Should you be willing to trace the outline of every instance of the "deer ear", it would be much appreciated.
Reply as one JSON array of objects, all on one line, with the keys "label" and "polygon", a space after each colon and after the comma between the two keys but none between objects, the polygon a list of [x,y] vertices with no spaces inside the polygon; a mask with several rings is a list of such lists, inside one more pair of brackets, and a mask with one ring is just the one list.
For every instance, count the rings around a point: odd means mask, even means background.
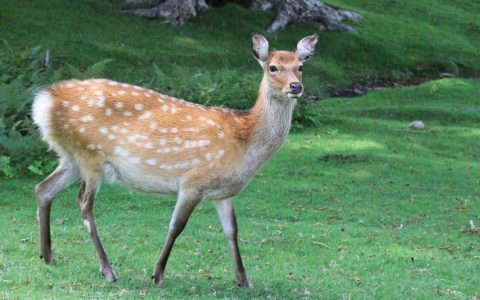
[{"label": "deer ear", "polygon": [[313,55],[315,51],[315,47],[318,41],[318,36],[319,35],[315,34],[314,35],[305,37],[298,42],[296,51],[295,52],[300,61],[302,61],[302,62],[307,60]]},{"label": "deer ear", "polygon": [[265,37],[259,34],[255,33],[252,36],[252,51],[253,55],[255,58],[260,64],[263,67],[267,60],[268,56],[268,49],[269,45],[268,42]]}]

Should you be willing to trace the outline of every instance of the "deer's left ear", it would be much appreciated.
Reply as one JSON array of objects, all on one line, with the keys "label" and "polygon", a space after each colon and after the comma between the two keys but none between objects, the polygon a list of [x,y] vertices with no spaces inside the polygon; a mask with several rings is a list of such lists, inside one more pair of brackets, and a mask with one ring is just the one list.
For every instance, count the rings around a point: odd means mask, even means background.
[{"label": "deer's left ear", "polygon": [[298,42],[296,51],[295,52],[300,61],[302,61],[302,62],[307,60],[313,55],[315,51],[315,47],[318,41],[318,36],[319,35],[315,34],[314,35],[305,37]]}]

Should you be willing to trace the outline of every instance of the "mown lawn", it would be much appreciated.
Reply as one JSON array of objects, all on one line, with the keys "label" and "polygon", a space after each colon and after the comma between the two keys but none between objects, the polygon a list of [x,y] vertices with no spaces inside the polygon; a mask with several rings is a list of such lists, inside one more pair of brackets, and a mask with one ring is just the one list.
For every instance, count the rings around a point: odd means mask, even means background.
[{"label": "mown lawn", "polygon": [[[168,265],[164,288],[153,288],[150,277],[157,255],[163,243],[175,198],[140,194],[115,186],[103,186],[96,203],[97,223],[107,252],[120,279],[116,284],[105,283],[99,272],[93,245],[83,227],[81,216],[75,202],[76,188],[71,188],[55,201],[52,216],[53,248],[58,264],[46,267],[38,256],[38,238],[33,189],[38,179],[2,180],[0,188],[0,299],[85,298],[115,299],[152,298],[250,298],[391,299],[480,299],[480,234],[470,229],[469,221],[480,226],[480,82],[471,80],[451,79],[430,82],[416,87],[377,91],[356,99],[333,99],[320,102],[316,107],[322,116],[322,126],[299,133],[291,133],[284,149],[263,168],[237,200],[236,208],[239,221],[241,248],[248,275],[255,287],[251,289],[240,289],[235,286],[230,254],[212,204],[207,201],[197,208],[186,229],[177,242]],[[422,130],[408,129],[408,122],[420,118],[427,126]]]}]

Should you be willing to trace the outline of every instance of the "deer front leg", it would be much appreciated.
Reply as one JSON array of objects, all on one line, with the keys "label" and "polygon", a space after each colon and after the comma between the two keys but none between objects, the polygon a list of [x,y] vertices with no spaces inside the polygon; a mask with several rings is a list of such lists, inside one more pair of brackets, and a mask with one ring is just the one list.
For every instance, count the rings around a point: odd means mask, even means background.
[{"label": "deer front leg", "polygon": [[178,197],[176,204],[170,223],[166,241],[163,247],[162,251],[156,264],[152,278],[156,286],[161,286],[163,280],[163,276],[168,259],[176,239],[184,229],[189,218],[194,209],[201,199],[201,197],[195,193],[187,193],[180,191]]},{"label": "deer front leg", "polygon": [[40,235],[40,257],[44,259],[47,264],[53,264],[54,261],[51,249],[50,217],[51,206],[56,195],[73,183],[79,176],[79,172],[77,167],[67,159],[62,158],[59,165],[54,172],[52,172],[49,176],[36,186],[37,210]]},{"label": "deer front leg", "polygon": [[215,206],[223,228],[224,233],[227,237],[232,254],[233,260],[235,266],[237,282],[240,287],[251,287],[251,284],[249,282],[243,265],[237,240],[237,223],[235,213],[234,214],[233,198],[228,198],[228,199],[217,201],[215,201]]},{"label": "deer front leg", "polygon": [[87,230],[90,235],[96,250],[99,260],[100,266],[100,270],[103,275],[108,282],[115,282],[118,278],[113,271],[103,247],[97,232],[96,226],[94,221],[93,206],[94,201],[98,190],[100,186],[100,182],[88,182],[82,181],[78,196],[78,200],[77,201],[82,213],[84,220],[84,224]]}]

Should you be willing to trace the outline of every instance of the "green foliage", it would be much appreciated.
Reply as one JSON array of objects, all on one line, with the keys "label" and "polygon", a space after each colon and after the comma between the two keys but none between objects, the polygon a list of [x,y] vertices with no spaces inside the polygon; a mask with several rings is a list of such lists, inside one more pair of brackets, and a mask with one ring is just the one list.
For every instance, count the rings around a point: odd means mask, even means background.
[{"label": "green foliage", "polygon": [[233,70],[223,69],[212,72],[199,69],[193,70],[178,66],[173,66],[174,70],[172,75],[168,75],[156,65],[154,65],[154,76],[150,83],[152,88],[166,94],[191,101],[211,106],[220,106],[243,109],[251,107],[256,98],[257,91],[260,79],[257,75],[245,74],[239,70]]},{"label": "green foliage", "polygon": [[10,157],[6,156],[0,155],[0,170],[1,174],[8,178],[12,178],[15,174],[15,172],[11,165],[11,161]]}]

